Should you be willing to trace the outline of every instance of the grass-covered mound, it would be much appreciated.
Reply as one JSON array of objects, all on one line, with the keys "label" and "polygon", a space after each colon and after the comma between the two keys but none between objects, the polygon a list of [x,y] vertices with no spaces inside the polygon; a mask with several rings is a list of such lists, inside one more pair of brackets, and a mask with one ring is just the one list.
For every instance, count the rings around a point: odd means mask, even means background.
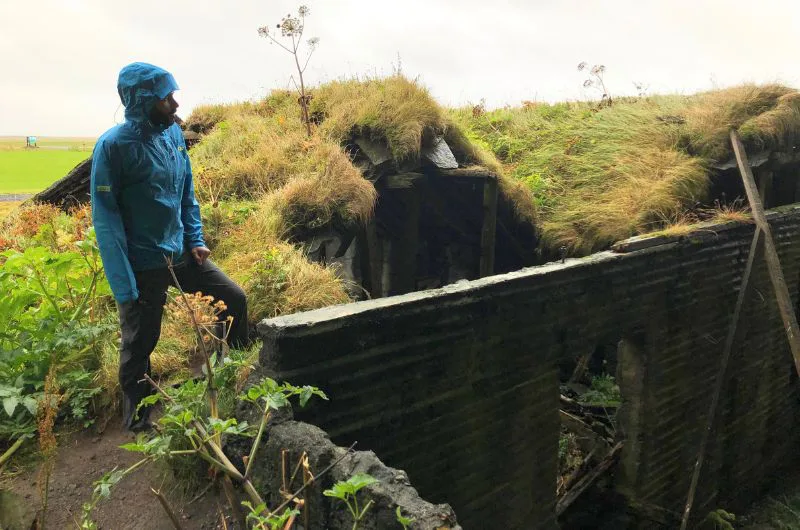
[{"label": "grass-covered mound", "polygon": [[601,108],[589,103],[529,104],[519,108],[506,108],[484,113],[470,108],[452,110],[452,116],[467,132],[469,138],[490,150],[499,159],[508,175],[526,184],[535,196],[543,245],[550,252],[565,246],[573,253],[586,254],[633,235],[658,230],[680,219],[683,213],[697,203],[708,200],[711,166],[733,158],[728,136],[731,128],[738,128],[747,147],[752,150],[792,148],[800,137],[800,94],[795,90],[777,85],[754,86],[748,85],[689,96],[656,96],[638,99],[616,100],[612,106]]},{"label": "grass-covered mound", "polygon": [[[276,91],[257,103],[199,106],[186,121],[185,128],[204,134],[200,142],[190,150],[199,198],[204,204],[204,220],[217,259],[244,287],[251,299],[251,318],[255,319],[346,302],[346,287],[332,269],[309,262],[292,242],[302,235],[325,226],[354,227],[370,218],[378,195],[373,184],[363,177],[348,149],[356,137],[367,138],[387,146],[396,170],[418,165],[422,149],[438,136],[443,136],[461,163],[500,170],[495,158],[472,143],[422,87],[400,76],[377,80],[332,82],[313,89],[310,112],[314,124],[312,136],[308,138],[295,92]],[[534,223],[535,209],[531,194],[518,182],[501,177],[500,189],[520,218]]]}]

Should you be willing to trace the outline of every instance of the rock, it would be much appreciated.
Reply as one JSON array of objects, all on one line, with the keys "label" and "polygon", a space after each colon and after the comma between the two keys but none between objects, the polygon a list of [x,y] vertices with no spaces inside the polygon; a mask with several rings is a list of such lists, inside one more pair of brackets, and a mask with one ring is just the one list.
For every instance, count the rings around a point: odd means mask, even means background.
[{"label": "rock", "polygon": [[355,144],[359,147],[373,165],[377,167],[391,160],[392,159],[391,154],[387,146],[363,137],[360,137],[355,140]]},{"label": "rock", "polygon": [[[352,529],[352,516],[341,503],[330,503],[322,494],[322,490],[357,473],[367,473],[378,479],[378,483],[368,486],[363,494],[374,502],[359,528],[372,529],[397,528],[396,509],[400,507],[404,515],[416,519],[413,528],[420,530],[461,530],[451,506],[444,504],[434,505],[421,498],[418,493],[408,482],[408,476],[405,471],[385,466],[372,451],[355,451],[342,459],[319,483],[320,487],[308,493],[308,501],[311,506],[320,506],[319,510],[310,510],[309,529],[344,530]],[[283,452],[287,451],[290,461],[295,461],[298,455],[305,453],[312,470],[318,471],[345,454],[346,450],[335,445],[324,431],[312,425],[290,420],[271,425],[258,458],[252,469],[252,477],[266,492],[279,490],[282,473],[279,463]],[[247,446],[235,447],[225,446],[226,454],[247,451]],[[237,417],[249,419],[256,411],[240,414],[246,410],[247,404],[237,411]]]},{"label": "rock", "polygon": [[0,528],[10,530],[27,530],[33,527],[36,516],[36,507],[35,503],[25,502],[16,494],[10,491],[0,490]]},{"label": "rock", "polygon": [[457,169],[459,165],[449,146],[442,137],[436,137],[431,146],[423,149],[422,152],[422,156],[429,161],[439,169]]}]

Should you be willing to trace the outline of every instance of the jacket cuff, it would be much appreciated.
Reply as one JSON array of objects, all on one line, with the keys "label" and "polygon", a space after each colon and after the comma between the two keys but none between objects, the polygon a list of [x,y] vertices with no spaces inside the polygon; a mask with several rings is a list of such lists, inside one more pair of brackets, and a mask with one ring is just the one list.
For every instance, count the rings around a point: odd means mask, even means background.
[{"label": "jacket cuff", "polygon": [[137,300],[139,297],[139,293],[136,291],[118,295],[114,295],[115,300],[120,304]]}]

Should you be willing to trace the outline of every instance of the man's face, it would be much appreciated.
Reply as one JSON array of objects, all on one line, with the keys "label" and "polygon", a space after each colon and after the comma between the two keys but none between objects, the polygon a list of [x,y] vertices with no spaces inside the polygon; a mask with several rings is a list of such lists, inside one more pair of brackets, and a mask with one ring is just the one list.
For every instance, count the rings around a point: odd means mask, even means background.
[{"label": "man's face", "polygon": [[150,116],[151,120],[156,123],[169,126],[175,123],[176,119],[176,112],[179,106],[178,102],[174,99],[174,93],[170,93],[167,97],[162,100],[157,101],[152,110]]}]

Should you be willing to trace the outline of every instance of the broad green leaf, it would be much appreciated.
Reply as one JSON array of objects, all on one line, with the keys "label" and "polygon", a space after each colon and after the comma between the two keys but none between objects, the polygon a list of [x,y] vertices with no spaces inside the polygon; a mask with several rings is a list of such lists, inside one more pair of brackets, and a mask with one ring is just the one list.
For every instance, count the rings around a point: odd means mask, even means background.
[{"label": "broad green leaf", "polygon": [[9,417],[13,417],[13,415],[20,400],[15,396],[11,396],[3,399],[3,406],[6,413]]},{"label": "broad green leaf", "polygon": [[350,477],[346,482],[353,487],[355,493],[364,487],[379,482],[379,481],[370,475],[364,473],[360,473]]},{"label": "broad green leaf", "polygon": [[151,394],[142,399],[139,405],[139,408],[146,406],[151,406],[161,401],[162,397],[160,394]]},{"label": "broad green leaf", "polygon": [[345,482],[339,481],[330,489],[323,491],[323,495],[330,497],[338,498],[344,501],[354,492],[351,486]]},{"label": "broad green leaf", "polygon": [[258,399],[261,395],[260,389],[255,386],[253,386],[248,389],[247,394],[247,398],[250,400],[254,401]]},{"label": "broad green leaf", "polygon": [[142,444],[136,443],[128,443],[120,446],[119,447],[125,450],[135,452],[144,452],[146,447]]},{"label": "broad green leaf", "polygon": [[327,395],[321,390],[313,386],[305,385],[299,391],[300,398],[299,399],[301,407],[305,406],[312,396],[317,396],[324,400],[328,400]]},{"label": "broad green leaf", "polygon": [[36,415],[38,408],[38,402],[35,398],[28,396],[24,397],[22,402],[25,407],[31,415]]}]

